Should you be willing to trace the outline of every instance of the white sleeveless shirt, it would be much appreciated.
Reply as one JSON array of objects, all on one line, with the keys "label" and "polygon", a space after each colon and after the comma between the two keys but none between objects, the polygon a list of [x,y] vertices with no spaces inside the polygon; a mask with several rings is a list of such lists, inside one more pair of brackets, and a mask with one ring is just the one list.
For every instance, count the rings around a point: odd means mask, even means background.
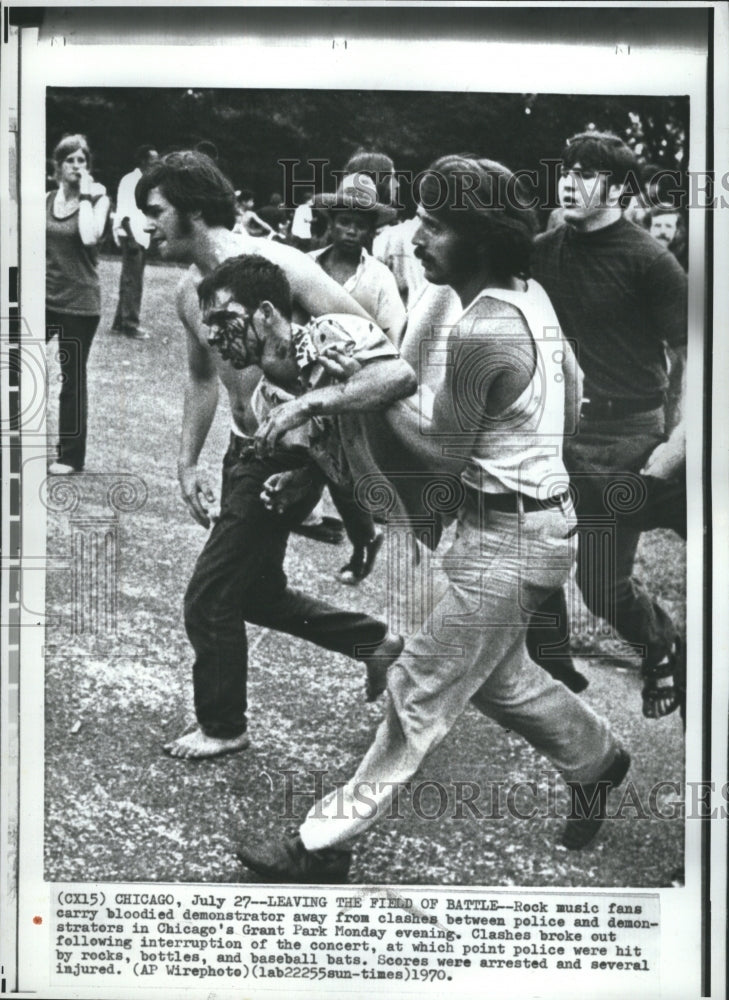
[{"label": "white sleeveless shirt", "polygon": [[480,298],[488,297],[508,303],[517,308],[526,322],[535,348],[536,364],[530,383],[517,399],[491,420],[491,427],[479,432],[462,478],[467,485],[486,493],[518,492],[541,500],[567,489],[568,477],[562,458],[565,400],[563,365],[565,348],[558,320],[547,294],[537,282],[529,280],[526,292],[501,289],[484,289],[464,311],[461,322]]}]

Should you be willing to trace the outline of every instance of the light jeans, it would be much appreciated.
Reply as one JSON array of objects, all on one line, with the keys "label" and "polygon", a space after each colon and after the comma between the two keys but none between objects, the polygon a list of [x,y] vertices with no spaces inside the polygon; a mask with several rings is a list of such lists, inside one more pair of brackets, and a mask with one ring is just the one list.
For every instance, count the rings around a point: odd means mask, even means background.
[{"label": "light jeans", "polygon": [[594,781],[612,760],[618,748],[604,720],[530,659],[525,648],[526,626],[532,611],[568,578],[574,559],[574,511],[558,508],[515,514],[480,510],[472,490],[459,512],[456,539],[443,560],[449,587],[430,617],[388,672],[388,706],[373,743],[352,779],[314,805],[300,828],[301,840],[310,851],[344,844],[367,829],[387,811],[398,786],[412,778],[425,758],[446,736],[470,700],[484,714],[523,737],[548,758],[567,780]]}]

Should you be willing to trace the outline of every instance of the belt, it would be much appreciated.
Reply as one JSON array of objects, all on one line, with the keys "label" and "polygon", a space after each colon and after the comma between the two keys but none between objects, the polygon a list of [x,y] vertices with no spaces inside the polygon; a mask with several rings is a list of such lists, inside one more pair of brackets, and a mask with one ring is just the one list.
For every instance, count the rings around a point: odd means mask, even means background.
[{"label": "belt", "polygon": [[659,393],[636,400],[601,398],[583,398],[581,406],[580,417],[590,419],[616,419],[638,413],[651,411],[661,408],[665,402],[664,393]]},{"label": "belt", "polygon": [[[272,457],[277,460],[285,462],[288,469],[297,469],[308,465],[311,461],[308,451],[302,446],[294,445],[285,449],[275,451]],[[255,442],[253,436],[243,436],[231,431],[229,443],[229,452],[237,459],[251,459],[255,454]]]},{"label": "belt", "polygon": [[507,513],[518,513],[520,508],[526,513],[552,509],[564,506],[571,500],[569,491],[541,500],[521,493],[513,492],[496,494],[484,492],[467,485],[468,492],[473,495],[481,509]]}]

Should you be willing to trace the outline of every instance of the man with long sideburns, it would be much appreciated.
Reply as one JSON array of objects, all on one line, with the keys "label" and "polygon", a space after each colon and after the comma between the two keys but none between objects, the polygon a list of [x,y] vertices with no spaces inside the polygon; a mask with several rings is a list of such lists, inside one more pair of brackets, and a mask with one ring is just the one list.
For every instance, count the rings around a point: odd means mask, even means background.
[{"label": "man with long sideburns", "polygon": [[[543,288],[527,278],[532,240],[531,214],[515,203],[515,177],[499,163],[453,156],[435,161],[420,187],[419,226],[413,239],[429,282],[453,287],[464,310],[448,340],[449,370],[434,402],[431,423],[406,400],[391,409],[393,429],[402,429],[435,471],[450,467],[461,479],[455,541],[443,559],[449,587],[425,626],[411,638],[387,674],[388,705],[373,743],[351,780],[314,805],[295,836],[265,846],[245,837],[237,851],[245,865],[268,880],[287,882],[341,882],[347,880],[353,839],[384,817],[398,788],[413,778],[426,757],[447,735],[470,701],[485,715],[523,737],[549,760],[570,786],[572,808],[560,842],[569,849],[581,849],[593,840],[606,816],[606,794],[624,779],[631,761],[602,718],[530,659],[524,641],[531,610],[566,580],[573,564],[575,518],[561,455],[566,420],[571,432],[576,418],[576,365]],[[464,205],[463,190],[473,194]]]},{"label": "man with long sideburns", "polygon": [[[147,231],[162,257],[192,264],[177,290],[177,309],[187,334],[189,378],[185,393],[178,471],[182,495],[195,521],[210,530],[185,595],[185,625],[195,653],[193,679],[197,727],[164,747],[174,757],[199,758],[240,751],[250,746],[247,728],[247,657],[246,621],[287,630],[292,621],[311,641],[353,657],[357,647],[399,648],[399,639],[389,634],[386,624],[369,616],[343,611],[288,587],[283,564],[288,533],[316,503],[318,492],[282,515],[267,509],[260,498],[268,478],[302,461],[301,455],[277,454],[262,460],[253,454],[253,436],[258,426],[251,407],[251,398],[261,375],[257,367],[238,370],[209,345],[198,302],[197,287],[222,261],[245,252],[260,255],[280,266],[287,276],[297,311],[307,317],[329,312],[352,314],[370,320],[354,300],[303,253],[274,242],[231,232],[235,223],[235,189],[209,157],[196,151],[167,154],[141,179],[136,188],[137,203],[147,216]],[[220,382],[228,393],[232,420],[230,443],[223,462],[223,484],[218,517],[215,495],[196,465],[216,411]]]}]

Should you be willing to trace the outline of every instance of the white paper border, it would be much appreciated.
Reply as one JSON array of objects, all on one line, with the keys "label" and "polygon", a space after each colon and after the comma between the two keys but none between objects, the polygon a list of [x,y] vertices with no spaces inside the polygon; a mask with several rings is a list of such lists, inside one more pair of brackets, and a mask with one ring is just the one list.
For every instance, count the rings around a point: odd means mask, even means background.
[{"label": "white paper border", "polygon": [[[334,50],[325,39],[316,55],[316,80],[312,76],[311,46],[301,47],[291,39],[256,40],[254,47],[228,35],[219,45],[195,47],[195,70],[190,69],[191,47],[125,46],[123,61],[116,47],[41,44],[35,52],[23,43],[22,232],[30,235],[42,209],[42,198],[29,198],[24,192],[44,192],[45,149],[42,119],[28,129],[26,107],[44,108],[45,86],[109,86],[138,85],[137,69],[143,65],[145,86],[247,87],[292,87],[306,85],[319,88],[377,89],[383,85],[381,65],[390,66],[385,89],[473,90],[500,92],[691,94],[691,169],[702,169],[705,110],[703,55],[684,48],[672,53],[632,49],[630,57],[616,55],[613,38],[603,46],[541,45],[530,48],[528,44],[413,42],[409,44],[364,41]],[[42,632],[33,627],[33,614],[26,611],[23,623],[23,679],[21,711],[23,785],[34,789],[34,802],[23,802],[20,877],[22,890],[21,927],[25,925],[39,906],[47,910],[44,883],[37,884],[42,869],[42,837],[34,834],[43,824],[42,773],[43,735],[37,695],[43,688]],[[699,950],[698,925],[685,926],[686,911],[697,912],[697,892],[688,889],[660,892],[665,942],[681,939],[681,954],[664,946],[664,983],[676,983],[685,968],[685,955],[695,956]],[[23,287],[43,288],[43,262],[38,240],[23,239],[21,262]],[[694,361],[689,367],[690,441],[700,438],[700,404],[703,394],[701,366]],[[24,518],[23,553],[36,553],[45,536],[44,521]],[[44,607],[43,574],[25,574],[26,608]],[[726,690],[721,678],[715,676],[715,734],[726,731]],[[701,775],[699,734],[693,732],[687,744],[687,777]],[[43,330],[42,299],[24,297],[23,310],[32,330]],[[691,261],[701,258],[703,218],[691,214]],[[718,558],[725,540],[725,510],[715,501],[714,546]],[[692,267],[690,313],[694,324],[702,312],[700,278]],[[42,477],[37,462],[24,479],[24,498],[36,496]],[[703,586],[702,569],[688,561],[688,594],[700,593]],[[696,857],[699,823],[688,823],[685,857]],[[687,482],[700,480],[701,462],[696,450],[688,455]],[[719,322],[714,325],[716,360],[726,359],[725,340]],[[692,677],[690,717],[698,718],[702,693]],[[726,639],[718,629],[714,639],[717,663],[726,662]],[[696,636],[701,627],[701,611],[694,614],[689,600],[687,625]],[[701,517],[694,494],[689,495],[689,514]],[[716,225],[717,251],[727,252],[720,244],[725,227]],[[720,853],[722,836],[716,835],[712,847],[713,859]],[[715,468],[715,482],[727,471],[718,458]],[[717,77],[726,79],[725,67],[717,57]],[[723,307],[721,283],[717,281],[715,297]],[[717,392],[714,409],[723,412],[721,395]],[[717,147],[716,164],[728,161]],[[32,964],[35,939],[26,958]],[[576,78],[586,83],[577,90]],[[124,66],[134,67],[132,78]],[[717,56],[725,50],[717,43]]]}]

